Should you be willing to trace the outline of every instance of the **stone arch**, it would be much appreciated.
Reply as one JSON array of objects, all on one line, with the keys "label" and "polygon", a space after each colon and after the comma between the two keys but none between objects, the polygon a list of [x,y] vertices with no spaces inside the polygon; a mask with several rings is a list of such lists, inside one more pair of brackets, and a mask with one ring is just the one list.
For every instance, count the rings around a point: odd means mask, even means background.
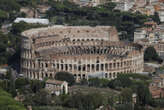
[{"label": "stone arch", "polygon": [[48,67],[48,63],[45,63],[45,67]]},{"label": "stone arch", "polygon": [[105,73],[105,78],[108,78],[108,73]]},{"label": "stone arch", "polygon": [[109,73],[109,78],[112,78],[112,73]]},{"label": "stone arch", "polygon": [[53,76],[51,72],[49,75],[50,78],[53,78]]},{"label": "stone arch", "polygon": [[96,71],[99,71],[99,64],[96,64]]},{"label": "stone arch", "polygon": [[83,71],[86,71],[86,65],[83,65]]},{"label": "stone arch", "polygon": [[90,64],[87,64],[87,70],[89,73],[90,69]]},{"label": "stone arch", "polygon": [[95,69],[95,65],[93,63],[92,65],[92,71],[96,70]]},{"label": "stone arch", "polygon": [[105,70],[104,69],[104,64],[101,64],[101,71]]},{"label": "stone arch", "polygon": [[84,73],[82,76],[82,79],[85,79],[86,77],[86,75]]},{"label": "stone arch", "polygon": [[64,68],[63,64],[59,64],[61,65],[61,70],[65,69]]},{"label": "stone arch", "polygon": [[35,72],[33,72],[33,77],[35,80],[36,77]]},{"label": "stone arch", "polygon": [[45,77],[49,78],[48,77],[48,73],[45,73]]},{"label": "stone arch", "polygon": [[43,80],[44,76],[44,73],[41,73],[41,77]]},{"label": "stone arch", "polygon": [[114,79],[116,75],[116,74],[114,71],[113,76]]}]

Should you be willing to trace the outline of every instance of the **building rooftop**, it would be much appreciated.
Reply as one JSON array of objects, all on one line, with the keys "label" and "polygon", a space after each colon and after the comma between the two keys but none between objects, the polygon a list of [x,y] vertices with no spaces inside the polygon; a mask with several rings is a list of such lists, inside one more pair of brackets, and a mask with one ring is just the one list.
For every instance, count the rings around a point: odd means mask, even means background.
[{"label": "building rooftop", "polygon": [[44,19],[32,18],[16,18],[14,22],[14,23],[18,23],[22,21],[28,23],[35,23],[48,25],[49,24],[49,20],[48,19]]},{"label": "building rooftop", "polygon": [[61,85],[65,82],[67,81],[62,81],[51,79],[49,79],[45,82],[49,84]]}]

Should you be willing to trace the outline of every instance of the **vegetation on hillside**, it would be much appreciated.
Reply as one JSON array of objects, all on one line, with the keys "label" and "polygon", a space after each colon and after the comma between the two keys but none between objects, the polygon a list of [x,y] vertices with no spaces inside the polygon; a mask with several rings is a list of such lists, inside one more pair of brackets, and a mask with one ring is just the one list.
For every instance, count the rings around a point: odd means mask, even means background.
[{"label": "vegetation on hillside", "polygon": [[1,89],[0,90],[0,110],[26,110],[24,106],[20,103],[16,101],[12,98],[11,94],[8,93]]},{"label": "vegetation on hillside", "polygon": [[121,12],[117,10],[113,10],[116,4],[111,2],[107,4],[101,6],[95,7],[79,7],[79,6],[74,4],[67,1],[63,1],[62,3],[58,2],[51,2],[51,9],[47,12],[47,16],[50,20],[52,23],[57,24],[77,25],[89,25],[93,26],[100,25],[109,25],[116,26],[118,30],[119,31],[126,32],[126,39],[131,40],[133,40],[133,33],[136,28],[136,27],[140,27],[143,26],[143,23],[148,20],[148,16],[140,14],[140,13]]},{"label": "vegetation on hillside", "polygon": [[150,47],[146,48],[146,49],[144,53],[144,60],[148,62],[155,62],[162,63],[163,61],[159,56],[155,49],[153,48],[155,47]]}]

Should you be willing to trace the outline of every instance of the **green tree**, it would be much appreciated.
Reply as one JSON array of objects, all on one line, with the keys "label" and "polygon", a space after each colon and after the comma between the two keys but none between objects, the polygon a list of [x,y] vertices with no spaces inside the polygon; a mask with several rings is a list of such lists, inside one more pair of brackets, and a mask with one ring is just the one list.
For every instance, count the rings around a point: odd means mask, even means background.
[{"label": "green tree", "polygon": [[137,103],[140,105],[145,106],[147,104],[151,103],[152,99],[149,89],[144,83],[140,82],[137,84],[136,90],[137,98]]},{"label": "green tree", "polygon": [[131,103],[132,101],[132,97],[133,91],[129,88],[126,88],[122,89],[120,96],[121,96],[121,103],[128,104],[126,103]]},{"label": "green tree", "polygon": [[0,10],[0,24],[2,24],[7,18],[8,20],[9,15],[8,17],[8,13],[2,10]]},{"label": "green tree", "polygon": [[75,82],[75,78],[74,77],[71,73],[65,72],[58,72],[57,74],[56,72],[55,78],[56,80],[67,81],[69,85],[73,85]]},{"label": "green tree", "polygon": [[29,84],[30,84],[30,81],[26,78],[18,78],[17,80],[16,78],[15,85],[16,85],[16,89],[20,89]]},{"label": "green tree", "polygon": [[0,90],[0,110],[26,110],[24,106],[18,102],[13,99],[11,95],[11,94],[8,93],[1,89]]},{"label": "green tree", "polygon": [[75,93],[77,94],[73,94],[69,99],[67,102],[69,106],[69,107],[76,108],[79,110],[94,110],[103,104],[104,97],[102,96],[98,93],[87,93],[89,94]]},{"label": "green tree", "polygon": [[36,80],[31,80],[30,83],[30,87],[33,92],[36,93],[41,90],[41,89],[45,87],[45,82],[44,81]]},{"label": "green tree", "polygon": [[155,49],[153,48],[155,47],[150,47],[146,48],[146,49],[144,53],[144,60],[147,61],[156,61],[160,63],[163,61],[159,56]]},{"label": "green tree", "polygon": [[116,105],[115,109],[116,107],[116,110],[133,110],[132,103],[127,103],[129,104],[120,104]]},{"label": "green tree", "polygon": [[154,21],[158,24],[162,23],[160,21],[159,15],[156,11],[152,17],[153,21]]},{"label": "green tree", "polygon": [[48,25],[36,24],[29,24],[22,21],[18,23],[14,23],[12,26],[11,32],[14,34],[19,34],[24,31],[32,28],[35,28],[44,27]]},{"label": "green tree", "polygon": [[46,105],[50,105],[51,101],[51,96],[50,95],[46,90],[42,89],[38,92],[37,92],[33,98],[35,105],[40,106],[38,105],[42,106]]},{"label": "green tree", "polygon": [[59,24],[78,25],[88,25],[92,26],[101,25],[108,25],[117,26],[115,27],[119,30],[117,31],[123,31],[127,33],[124,37],[128,39],[125,40],[133,40],[133,36],[134,30],[138,27],[144,26],[143,25],[146,20],[147,22],[149,17],[140,13],[122,12],[121,12],[117,10],[113,10],[116,5],[115,3],[111,2],[106,3],[106,4],[95,7],[80,7],[74,4],[67,1],[59,2],[55,2],[51,1],[51,4],[50,2],[51,7],[47,12],[46,14],[48,18],[56,24],[56,23]]},{"label": "green tree", "polygon": [[9,73],[9,88],[8,92],[12,94],[14,96],[16,96],[17,92],[16,94],[15,81],[15,77],[16,79],[15,73],[14,73],[12,68],[9,68],[8,75]]},{"label": "green tree", "polygon": [[19,11],[20,7],[20,5],[14,0],[0,0],[0,9],[6,11],[10,12],[13,11]]}]

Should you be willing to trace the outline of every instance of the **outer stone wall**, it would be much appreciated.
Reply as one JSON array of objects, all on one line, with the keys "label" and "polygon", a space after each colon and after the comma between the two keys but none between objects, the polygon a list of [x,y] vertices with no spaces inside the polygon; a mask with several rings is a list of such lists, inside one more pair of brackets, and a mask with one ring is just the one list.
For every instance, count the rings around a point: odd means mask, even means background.
[{"label": "outer stone wall", "polygon": [[41,80],[46,77],[50,77],[54,78],[56,72],[61,71],[67,71],[73,74],[77,80],[84,79],[88,79],[89,75],[94,75],[102,73],[104,78],[112,79],[116,78],[118,74],[124,74],[132,72],[132,73],[143,72],[143,50],[140,45],[121,42],[119,42],[116,29],[110,26],[99,26],[95,27],[83,26],[53,26],[53,27],[34,29],[28,30],[22,33],[22,37],[21,68],[22,73],[28,78],[33,79],[37,79]]}]

